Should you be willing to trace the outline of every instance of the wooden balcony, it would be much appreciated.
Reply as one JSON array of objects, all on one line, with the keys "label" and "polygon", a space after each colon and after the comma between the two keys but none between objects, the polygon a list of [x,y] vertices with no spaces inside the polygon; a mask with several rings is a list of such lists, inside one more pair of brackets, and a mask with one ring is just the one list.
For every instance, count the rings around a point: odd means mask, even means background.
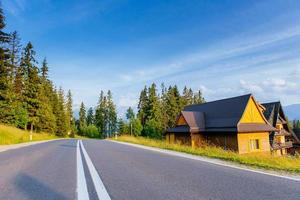
[{"label": "wooden balcony", "polygon": [[289,148],[293,147],[293,146],[292,142],[288,142],[280,143],[274,142],[272,146],[273,150],[283,149],[284,148]]}]

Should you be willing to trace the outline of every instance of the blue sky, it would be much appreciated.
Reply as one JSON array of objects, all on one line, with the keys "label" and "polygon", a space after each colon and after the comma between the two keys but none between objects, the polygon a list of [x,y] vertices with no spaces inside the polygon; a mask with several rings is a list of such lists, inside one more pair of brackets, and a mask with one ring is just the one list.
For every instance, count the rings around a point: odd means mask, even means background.
[{"label": "blue sky", "polygon": [[94,106],[97,102],[100,90],[112,90],[116,104],[121,114],[127,106],[136,106],[140,89],[154,81],[158,86],[163,81],[166,85],[177,84],[181,90],[184,85],[190,86],[194,89],[201,89],[205,97],[208,101],[252,92],[260,102],[279,100],[285,105],[300,103],[300,1],[281,0],[261,1],[240,1],[164,0],[153,0],[149,1],[135,0],[2,0],[8,26],[7,30],[18,30],[23,42],[32,41],[40,59],[47,57],[51,71],[50,74],[56,85],[72,90],[74,94],[74,103],[76,108],[82,100],[89,106]]}]

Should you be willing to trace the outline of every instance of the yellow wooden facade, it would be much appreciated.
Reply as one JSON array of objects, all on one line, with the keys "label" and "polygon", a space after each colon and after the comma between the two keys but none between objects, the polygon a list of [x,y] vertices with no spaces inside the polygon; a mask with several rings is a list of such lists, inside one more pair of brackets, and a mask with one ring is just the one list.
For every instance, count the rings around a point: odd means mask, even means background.
[{"label": "yellow wooden facade", "polygon": [[[270,152],[269,133],[267,132],[263,132],[261,133],[239,133],[237,134],[238,146],[238,151],[240,154],[251,153],[266,152]],[[252,145],[253,140],[258,142],[258,148],[254,148]]]},{"label": "yellow wooden facade", "polygon": [[258,104],[259,103],[256,103],[253,97],[251,97],[241,118],[239,122],[240,123],[260,123],[264,124],[268,122],[267,121],[264,116],[262,112],[262,110]]}]

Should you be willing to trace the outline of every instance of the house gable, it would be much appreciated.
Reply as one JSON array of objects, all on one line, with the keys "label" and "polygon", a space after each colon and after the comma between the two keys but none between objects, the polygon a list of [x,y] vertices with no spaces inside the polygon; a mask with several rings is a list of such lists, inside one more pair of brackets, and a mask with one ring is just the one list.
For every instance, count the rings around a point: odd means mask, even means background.
[{"label": "house gable", "polygon": [[188,125],[185,119],[182,114],[181,114],[177,120],[176,125],[179,126],[184,125]]},{"label": "house gable", "polygon": [[263,115],[261,111],[261,109],[253,97],[251,95],[251,99],[250,97],[249,100],[246,106],[243,114],[239,122],[240,123],[261,123],[265,124],[267,123],[266,120]]}]

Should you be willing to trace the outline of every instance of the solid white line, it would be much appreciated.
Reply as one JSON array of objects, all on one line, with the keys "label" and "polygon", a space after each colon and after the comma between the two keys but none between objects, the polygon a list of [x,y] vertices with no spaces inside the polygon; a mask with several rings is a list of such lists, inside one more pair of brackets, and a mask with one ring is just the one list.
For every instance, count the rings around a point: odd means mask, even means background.
[{"label": "solid white line", "polygon": [[77,200],[89,200],[89,196],[87,188],[85,175],[83,166],[82,157],[81,157],[79,141],[77,141],[77,151],[76,149],[77,153]]},{"label": "solid white line", "polygon": [[111,199],[100,177],[88,154],[86,151],[84,146],[81,140],[80,141],[80,142],[83,154],[87,164],[89,171],[91,175],[92,180],[94,184],[99,200],[111,200]]},{"label": "solid white line", "polygon": [[266,175],[271,176],[282,178],[295,181],[300,182],[300,178],[293,177],[275,174],[267,172],[252,169],[236,166],[232,164],[229,164],[223,163],[227,161],[221,161],[213,159],[201,157],[202,156],[197,156],[184,153],[180,152],[177,152],[169,150],[161,149],[153,147],[151,147],[135,144],[123,142],[108,140],[106,141],[108,141],[117,143],[131,146],[157,152],[166,154],[174,156],[186,158],[199,161],[206,162],[208,163],[226,167],[252,172]]}]

